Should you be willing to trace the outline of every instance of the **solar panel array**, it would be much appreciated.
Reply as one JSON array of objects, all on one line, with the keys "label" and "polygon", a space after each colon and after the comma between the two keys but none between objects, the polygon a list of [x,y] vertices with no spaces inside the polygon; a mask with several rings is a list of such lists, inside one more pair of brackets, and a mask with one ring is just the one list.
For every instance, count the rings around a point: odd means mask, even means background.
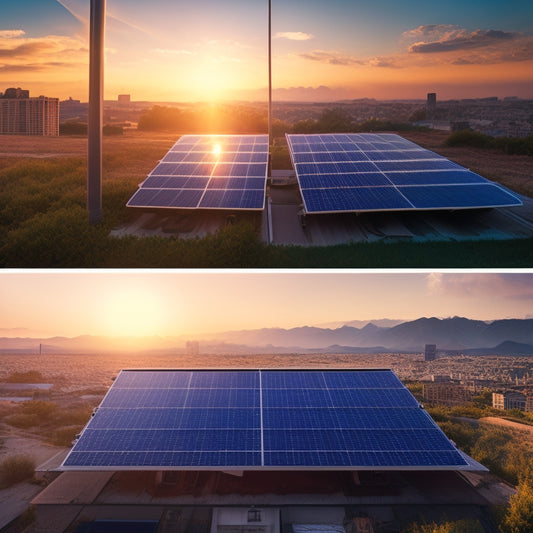
[{"label": "solar panel array", "polygon": [[161,208],[204,209],[259,210],[264,208],[269,148],[267,135],[184,135],[175,144],[141,185],[126,205],[132,207]]},{"label": "solar panel array", "polygon": [[395,134],[319,134],[305,135],[293,134],[286,137],[307,213],[351,212],[401,210],[464,209],[523,205],[519,199],[500,186],[431,151],[425,149]]},{"label": "solar panel array", "polygon": [[405,469],[468,469],[468,463],[391,370],[343,370],[333,371],[305,370],[175,371],[130,370],[121,372],[63,464],[63,469],[239,469]]}]

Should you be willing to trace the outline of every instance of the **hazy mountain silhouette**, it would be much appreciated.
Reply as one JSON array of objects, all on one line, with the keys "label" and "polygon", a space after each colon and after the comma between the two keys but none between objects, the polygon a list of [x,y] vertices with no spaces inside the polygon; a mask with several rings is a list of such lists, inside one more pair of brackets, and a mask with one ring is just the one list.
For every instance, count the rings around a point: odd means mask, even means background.
[{"label": "hazy mountain silhouette", "polygon": [[111,350],[128,350],[135,351],[162,350],[183,351],[187,340],[199,340],[202,351],[243,353],[247,351],[259,353],[323,351],[332,353],[333,351],[352,352],[401,351],[422,352],[425,344],[436,344],[439,350],[469,351],[478,349],[512,352],[512,350],[523,350],[516,353],[529,353],[527,346],[533,345],[533,319],[510,319],[487,322],[458,317],[443,319],[426,317],[389,327],[382,327],[369,323],[360,328],[347,325],[337,328],[326,328],[306,326],[288,329],[272,328],[224,332],[215,334],[173,337],[119,338],[100,337],[87,335],[74,338],[56,337],[45,339],[0,337],[0,352],[31,351],[38,354],[39,344],[45,346],[48,353],[55,350],[63,352],[84,353]]}]

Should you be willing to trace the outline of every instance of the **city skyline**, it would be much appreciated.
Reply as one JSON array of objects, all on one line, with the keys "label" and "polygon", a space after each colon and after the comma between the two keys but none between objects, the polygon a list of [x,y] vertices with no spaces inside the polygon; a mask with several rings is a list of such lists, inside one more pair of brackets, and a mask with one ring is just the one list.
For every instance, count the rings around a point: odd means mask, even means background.
[{"label": "city skyline", "polygon": [[473,319],[490,321],[507,318],[533,318],[533,273],[471,273],[413,272],[409,273],[332,271],[328,272],[265,272],[161,271],[106,271],[4,272],[0,277],[0,299],[4,304],[0,312],[0,336],[63,336],[72,337],[86,334],[114,336],[174,336],[260,328],[287,328],[342,323],[352,320],[393,319],[410,320],[422,317],[442,317],[462,316]]},{"label": "city skyline", "polygon": [[[272,3],[273,94],[282,89],[285,98],[303,96],[335,99],[373,97],[379,99],[402,98],[424,98],[427,92],[437,92],[440,99],[494,96],[532,97],[533,65],[533,6],[517,0],[462,3],[456,0],[443,4],[422,5],[414,0],[399,3],[389,0],[361,4],[343,0],[333,0],[326,4],[313,0],[303,6],[295,0]],[[172,101],[232,99],[266,99],[267,75],[267,2],[198,0],[194,5],[166,0],[132,4],[122,0],[107,0],[105,99],[115,99],[118,93],[132,94],[133,100]],[[23,0],[3,5],[0,26],[0,85],[26,87],[34,95],[87,98],[89,2],[78,0]]]}]

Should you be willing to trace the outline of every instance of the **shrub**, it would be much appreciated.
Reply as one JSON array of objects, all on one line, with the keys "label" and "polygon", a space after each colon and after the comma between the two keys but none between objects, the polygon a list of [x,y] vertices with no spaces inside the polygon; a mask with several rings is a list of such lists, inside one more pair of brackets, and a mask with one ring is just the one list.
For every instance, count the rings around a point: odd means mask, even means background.
[{"label": "shrub", "polygon": [[501,526],[504,533],[530,533],[533,529],[533,483],[531,479],[527,479],[520,483],[517,493],[511,497],[509,507],[507,513]]},{"label": "shrub", "polygon": [[41,419],[35,414],[22,414],[18,413],[9,416],[5,418],[5,422],[10,425],[17,428],[26,429],[39,425]]},{"label": "shrub", "polygon": [[53,434],[50,443],[56,446],[61,446],[66,447],[71,446],[73,438],[79,433],[83,426],[70,426],[57,429]]},{"label": "shrub", "polygon": [[33,458],[27,455],[15,455],[7,458],[0,464],[0,474],[2,478],[3,484],[10,486],[25,480],[33,478],[36,464]]},{"label": "shrub", "polygon": [[449,409],[444,406],[436,406],[434,407],[428,407],[426,410],[430,415],[436,422],[445,422],[449,420]]},{"label": "shrub", "polygon": [[34,415],[38,416],[42,420],[48,420],[57,409],[57,405],[51,402],[39,400],[32,400],[21,403],[21,409],[22,413],[28,415]]},{"label": "shrub", "polygon": [[446,139],[446,145],[451,146],[467,146],[479,148],[491,148],[493,139],[491,136],[479,132],[468,130],[461,130],[453,133]]},{"label": "shrub", "polygon": [[416,523],[412,524],[407,528],[402,531],[402,533],[484,533],[484,529],[481,525],[478,520],[470,519],[463,519],[456,521],[450,521],[439,524],[434,522],[432,523],[418,524]]},{"label": "shrub", "polygon": [[40,372],[33,370],[25,372],[15,372],[9,375],[5,382],[9,383],[42,383],[45,379]]}]

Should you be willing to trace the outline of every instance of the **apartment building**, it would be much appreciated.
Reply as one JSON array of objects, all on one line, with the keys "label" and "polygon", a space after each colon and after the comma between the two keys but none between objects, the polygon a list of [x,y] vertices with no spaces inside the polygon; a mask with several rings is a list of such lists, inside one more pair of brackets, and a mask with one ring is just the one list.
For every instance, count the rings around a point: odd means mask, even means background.
[{"label": "apartment building", "polygon": [[0,135],[25,135],[48,136],[59,136],[59,99],[42,96],[34,97],[29,97],[29,91],[18,88],[8,88],[0,98]]}]

